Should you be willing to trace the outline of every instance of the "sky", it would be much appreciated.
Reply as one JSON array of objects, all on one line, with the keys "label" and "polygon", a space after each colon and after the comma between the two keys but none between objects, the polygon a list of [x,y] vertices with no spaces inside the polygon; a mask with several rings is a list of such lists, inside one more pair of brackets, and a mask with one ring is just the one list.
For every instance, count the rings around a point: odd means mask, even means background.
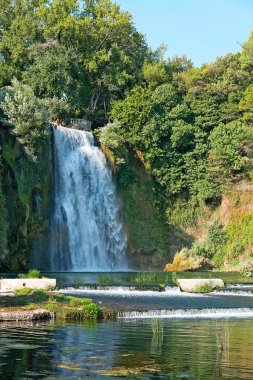
[{"label": "sky", "polygon": [[240,51],[242,45],[248,38],[250,31],[253,30],[253,0],[114,0],[121,5],[122,9],[130,12],[133,16],[133,20],[138,30],[146,35],[146,40],[151,47],[155,49],[162,43],[167,44],[167,51],[166,56],[181,55],[185,54],[198,66],[206,62],[214,61],[218,55],[219,56],[232,52]]}]

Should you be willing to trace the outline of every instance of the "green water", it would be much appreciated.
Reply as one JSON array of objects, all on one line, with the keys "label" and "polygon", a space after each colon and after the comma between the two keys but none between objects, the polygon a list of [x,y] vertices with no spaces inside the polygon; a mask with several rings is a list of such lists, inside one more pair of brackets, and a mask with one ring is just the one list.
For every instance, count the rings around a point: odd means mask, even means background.
[{"label": "green water", "polygon": [[[135,283],[136,278],[140,277],[144,272],[97,272],[43,272],[41,275],[56,279],[59,286],[95,284],[127,285]],[[253,283],[253,278],[249,277],[249,278],[241,276],[239,272],[211,272],[206,271],[204,272],[177,272],[176,274],[178,278],[222,278],[227,283]],[[172,282],[172,272],[147,272],[145,273],[151,277],[153,275],[157,275],[159,280],[158,283],[167,282]],[[0,276],[4,278],[8,277],[12,278],[17,276],[17,273],[2,273]],[[147,280],[142,283],[148,282]]]},{"label": "green water", "polygon": [[240,320],[210,320],[206,319],[168,320],[164,319],[161,321],[163,328],[163,333],[157,336],[153,334],[150,320],[142,320],[105,322],[82,324],[57,324],[53,323],[32,325],[18,325],[4,324],[0,325],[0,379],[135,379],[191,379],[206,380],[245,379],[253,380],[253,320],[248,319]]}]

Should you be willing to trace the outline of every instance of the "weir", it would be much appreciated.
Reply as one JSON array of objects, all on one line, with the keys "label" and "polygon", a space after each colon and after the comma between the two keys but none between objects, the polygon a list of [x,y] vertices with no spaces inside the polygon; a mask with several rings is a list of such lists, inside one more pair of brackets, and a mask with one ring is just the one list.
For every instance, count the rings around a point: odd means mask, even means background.
[{"label": "weir", "polygon": [[53,207],[50,232],[50,269],[54,271],[111,271],[127,269],[125,254],[126,250],[126,237],[120,215],[120,209],[116,194],[116,190],[112,180],[111,171],[107,163],[106,158],[99,148],[95,146],[92,133],[58,126],[54,131],[54,166]]}]

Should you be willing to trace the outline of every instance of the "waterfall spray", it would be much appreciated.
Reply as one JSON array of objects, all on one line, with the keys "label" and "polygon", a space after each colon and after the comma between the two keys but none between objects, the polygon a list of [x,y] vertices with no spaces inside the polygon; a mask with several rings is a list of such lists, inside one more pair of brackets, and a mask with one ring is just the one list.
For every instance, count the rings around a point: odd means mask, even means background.
[{"label": "waterfall spray", "polygon": [[95,146],[92,133],[58,126],[54,131],[54,198],[53,213],[51,223],[51,239],[50,246],[51,270],[88,271],[106,271],[126,269],[125,253],[126,249],[126,238],[120,216],[120,210],[116,195],[115,187],[112,181],[111,172],[104,155],[99,148]]}]

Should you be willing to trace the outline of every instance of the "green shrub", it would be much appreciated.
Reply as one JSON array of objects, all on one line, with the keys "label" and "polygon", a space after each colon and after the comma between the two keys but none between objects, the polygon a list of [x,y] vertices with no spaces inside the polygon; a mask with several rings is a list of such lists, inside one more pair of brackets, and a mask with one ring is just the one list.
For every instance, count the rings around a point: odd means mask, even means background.
[{"label": "green shrub", "polygon": [[61,293],[57,293],[59,294],[55,294],[55,296],[57,300],[57,301],[62,302],[70,302],[71,298],[72,299],[76,297],[68,296],[67,296]]},{"label": "green shrub", "polygon": [[46,291],[40,289],[38,290],[34,290],[33,295],[35,303],[36,302],[41,302],[46,301],[48,300],[48,296],[46,292]]},{"label": "green shrub", "polygon": [[244,277],[248,278],[252,277],[253,273],[250,271],[241,271],[240,274],[243,278]]},{"label": "green shrub", "polygon": [[194,243],[190,251],[191,255],[194,256],[209,257],[210,255],[210,253],[207,248],[205,244],[206,243]]},{"label": "green shrub", "polygon": [[135,277],[131,278],[131,283],[139,284],[148,283],[155,283],[155,284],[171,282],[171,278],[170,274],[166,273],[152,272],[146,272],[148,273],[143,272],[136,275]]},{"label": "green shrub", "polygon": [[176,272],[173,272],[172,275],[172,281],[173,285],[178,286],[179,284]]},{"label": "green shrub", "polygon": [[227,236],[226,232],[218,222],[214,222],[208,227],[207,234],[207,241],[208,245],[212,247],[214,251],[218,246],[225,244],[227,241]]},{"label": "green shrub", "polygon": [[40,271],[36,269],[30,269],[27,274],[27,278],[38,278],[42,277],[40,275]]},{"label": "green shrub", "polygon": [[14,292],[15,295],[22,296],[30,294],[34,292],[34,289],[30,288],[23,288],[21,289],[16,289]]},{"label": "green shrub", "polygon": [[84,311],[85,315],[87,318],[96,319],[98,318],[99,308],[95,303],[91,303],[89,304],[84,307]]},{"label": "green shrub", "polygon": [[60,311],[59,315],[58,313],[57,316],[57,317],[65,319],[65,320],[80,321],[84,319],[85,319],[86,315],[84,311],[77,309],[67,309],[63,311]]},{"label": "green shrub", "polygon": [[70,303],[70,306],[75,307],[77,307],[87,305],[92,303],[93,302],[92,299],[84,298],[72,298],[69,303]]},{"label": "green shrub", "polygon": [[40,272],[39,270],[35,269],[31,269],[27,272],[29,273],[24,273],[18,274],[18,278],[23,278],[21,279],[28,278],[39,278],[41,277]]},{"label": "green shrub", "polygon": [[210,284],[202,284],[204,285],[200,285],[196,287],[194,293],[209,293],[213,291],[213,286]]},{"label": "green shrub", "polygon": [[51,312],[58,313],[60,312],[60,305],[56,303],[49,303],[45,305],[45,309]]}]

